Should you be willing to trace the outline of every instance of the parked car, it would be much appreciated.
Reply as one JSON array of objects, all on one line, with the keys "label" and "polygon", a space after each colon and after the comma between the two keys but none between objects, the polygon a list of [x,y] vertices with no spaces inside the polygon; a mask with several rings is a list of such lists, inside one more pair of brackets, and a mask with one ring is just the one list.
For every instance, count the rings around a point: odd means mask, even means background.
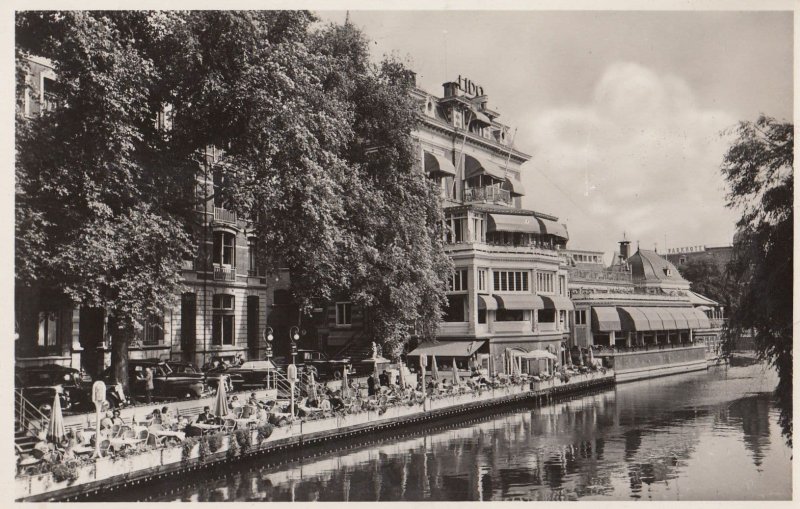
[{"label": "parked car", "polygon": [[[128,366],[129,380],[129,389],[132,400],[144,400],[146,396],[146,382],[144,376],[144,371],[148,366],[153,372],[153,399],[157,400],[178,399],[187,399],[203,397],[210,393],[205,383],[203,373],[175,373],[165,361],[157,359],[145,359],[143,360],[129,360]],[[114,380],[113,370],[109,367],[100,375],[107,384],[112,384]]]},{"label": "parked car", "polygon": [[192,363],[180,361],[167,361],[167,365],[176,373],[181,374],[185,373],[190,374],[200,374],[204,375],[204,379],[210,390],[216,390],[219,384],[220,378],[227,375],[230,379],[230,385],[225,389],[232,390],[234,387],[243,385],[244,380],[241,374],[235,373],[213,372],[215,373],[204,372],[199,369]]},{"label": "parked car", "polygon": [[213,367],[206,371],[207,374],[224,374],[231,375],[235,391],[242,390],[248,388],[256,388],[267,387],[267,377],[275,372],[277,369],[276,365],[270,360],[251,360],[245,362],[239,366],[227,366],[221,365]]},{"label": "parked car", "polygon": [[22,392],[23,397],[39,408],[53,405],[56,393],[60,393],[60,402],[62,411],[88,411],[94,408],[91,398],[91,392],[92,380],[90,376],[76,369],[53,364],[33,367],[17,368],[15,372],[15,387]]},{"label": "parked car", "polygon": [[350,358],[336,359],[329,359],[326,353],[317,350],[305,349],[299,349],[296,358],[296,364],[300,371],[305,371],[312,367],[319,380],[328,380],[341,377],[342,372],[345,367],[348,367],[348,372],[352,372],[352,366]]}]

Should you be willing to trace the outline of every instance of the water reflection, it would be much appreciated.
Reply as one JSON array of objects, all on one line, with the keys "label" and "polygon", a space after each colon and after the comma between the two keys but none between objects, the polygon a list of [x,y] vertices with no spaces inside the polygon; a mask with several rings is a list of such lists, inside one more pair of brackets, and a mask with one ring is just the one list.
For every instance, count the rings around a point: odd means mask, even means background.
[{"label": "water reflection", "polygon": [[[149,489],[147,500],[220,501],[400,501],[635,499],[785,499],[791,496],[791,464],[788,450],[781,439],[769,393],[776,382],[759,367],[738,367],[621,385],[609,391],[541,407],[519,408],[492,415],[485,414],[475,421],[411,430],[414,435],[358,445],[345,451],[315,450],[314,456],[267,467],[268,457],[232,466],[232,470],[176,487],[175,483]],[[114,500],[141,500],[141,493],[121,492]],[[707,463],[717,453],[726,455],[723,462]]]}]

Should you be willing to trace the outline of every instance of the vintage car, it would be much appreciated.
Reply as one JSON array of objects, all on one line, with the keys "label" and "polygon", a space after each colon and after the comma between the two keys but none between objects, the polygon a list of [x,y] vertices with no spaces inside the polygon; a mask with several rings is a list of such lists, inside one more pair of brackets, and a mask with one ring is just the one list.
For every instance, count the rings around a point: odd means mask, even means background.
[{"label": "vintage car", "polygon": [[62,411],[68,412],[83,411],[88,411],[94,408],[91,399],[92,380],[89,376],[76,369],[53,364],[33,367],[17,368],[15,372],[15,388],[20,391],[23,397],[39,408],[52,406],[55,399],[55,393],[59,394]]},{"label": "vintage car", "polygon": [[176,373],[181,374],[185,373],[192,374],[203,374],[206,383],[210,389],[215,390],[219,384],[220,378],[226,375],[229,379],[229,385],[225,388],[232,391],[236,386],[242,386],[244,381],[242,375],[237,373],[227,373],[221,372],[209,373],[208,371],[204,372],[200,370],[192,363],[181,361],[167,361],[168,366]]},{"label": "vintage car", "polygon": [[273,376],[277,369],[276,365],[271,360],[249,360],[238,366],[225,366],[221,364],[206,371],[207,374],[224,374],[231,375],[235,391],[241,390],[249,388],[262,388],[268,386],[268,376]]},{"label": "vintage car", "polygon": [[352,372],[352,365],[349,358],[337,359],[329,359],[325,353],[317,350],[305,349],[299,349],[296,358],[296,364],[301,371],[307,371],[310,367],[319,380],[327,380],[340,378],[344,368],[348,368],[348,372]]},{"label": "vintage car", "polygon": [[[131,394],[131,399],[142,401],[146,399],[146,390],[145,369],[149,367],[153,373],[153,400],[187,399],[203,397],[210,394],[202,373],[175,373],[165,361],[157,359],[145,359],[143,360],[129,360],[128,366],[129,382],[129,390]],[[115,383],[113,371],[109,368],[102,373],[101,377],[107,385]]]}]

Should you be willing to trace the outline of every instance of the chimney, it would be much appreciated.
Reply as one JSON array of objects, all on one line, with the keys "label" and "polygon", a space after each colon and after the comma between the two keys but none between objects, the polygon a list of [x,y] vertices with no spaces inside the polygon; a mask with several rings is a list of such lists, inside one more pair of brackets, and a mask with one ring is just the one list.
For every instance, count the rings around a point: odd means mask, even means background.
[{"label": "chimney", "polygon": [[620,256],[620,260],[621,264],[624,264],[630,256],[629,248],[630,250],[630,241],[624,238],[623,241],[619,241],[620,250],[619,248]]},{"label": "chimney", "polygon": [[443,84],[444,90],[444,98],[454,97],[462,95],[459,83],[455,82],[447,82]]}]

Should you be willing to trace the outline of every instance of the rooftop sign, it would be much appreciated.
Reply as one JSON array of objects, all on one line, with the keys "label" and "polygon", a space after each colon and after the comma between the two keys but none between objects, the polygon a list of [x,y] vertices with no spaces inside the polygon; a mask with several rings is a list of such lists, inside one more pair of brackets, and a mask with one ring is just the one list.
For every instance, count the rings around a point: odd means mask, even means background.
[{"label": "rooftop sign", "polygon": [[463,78],[459,75],[457,83],[460,90],[462,90],[466,95],[470,95],[476,97],[484,95],[483,87],[478,85],[469,79],[465,77]]}]

